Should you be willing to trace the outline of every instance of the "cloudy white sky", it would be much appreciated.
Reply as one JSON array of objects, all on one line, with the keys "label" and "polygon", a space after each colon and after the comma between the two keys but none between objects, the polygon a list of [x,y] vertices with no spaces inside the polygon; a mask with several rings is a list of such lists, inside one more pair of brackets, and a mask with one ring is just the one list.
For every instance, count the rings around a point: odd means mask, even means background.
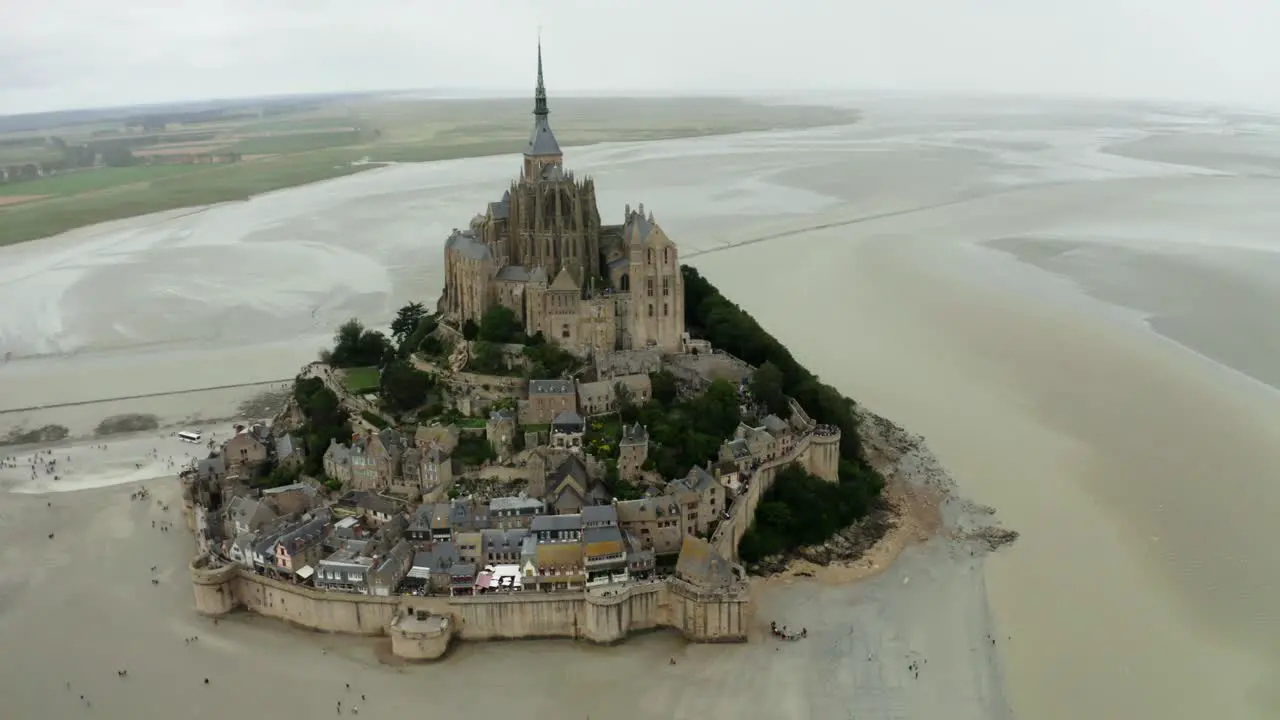
[{"label": "cloudy white sky", "polygon": [[1030,93],[1208,100],[1280,107],[1280,0],[0,0],[0,114],[80,107],[297,92],[444,87],[528,91],[536,31],[541,24],[550,93],[575,91],[754,91],[823,89]]}]

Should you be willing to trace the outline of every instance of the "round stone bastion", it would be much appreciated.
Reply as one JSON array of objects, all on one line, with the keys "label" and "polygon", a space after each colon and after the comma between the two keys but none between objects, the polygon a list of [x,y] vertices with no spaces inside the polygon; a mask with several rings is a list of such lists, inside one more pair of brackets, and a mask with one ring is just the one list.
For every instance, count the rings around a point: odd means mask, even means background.
[{"label": "round stone bastion", "polygon": [[229,563],[219,563],[207,555],[201,555],[194,558],[189,567],[194,593],[196,611],[207,616],[219,616],[229,614],[235,607],[234,583],[238,577],[239,571],[236,565]]},{"label": "round stone bastion", "polygon": [[427,661],[440,659],[447,653],[454,633],[454,624],[451,617],[445,615],[431,614],[424,611],[401,611],[391,623],[388,630],[392,643],[392,654],[399,658],[410,661]]}]

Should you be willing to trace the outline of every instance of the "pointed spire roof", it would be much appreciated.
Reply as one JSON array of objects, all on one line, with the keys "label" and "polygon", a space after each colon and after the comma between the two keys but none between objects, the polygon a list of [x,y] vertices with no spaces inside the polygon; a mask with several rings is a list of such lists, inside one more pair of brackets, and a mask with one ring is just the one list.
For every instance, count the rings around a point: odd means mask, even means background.
[{"label": "pointed spire roof", "polygon": [[529,157],[550,156],[561,156],[563,153],[549,125],[548,118],[549,112],[544,81],[540,36],[538,46],[538,52],[537,85],[535,93],[534,126],[524,154]]},{"label": "pointed spire roof", "polygon": [[545,88],[541,47],[540,32],[537,47],[537,84],[535,92],[535,108],[534,112],[535,116],[545,117],[549,113]]}]

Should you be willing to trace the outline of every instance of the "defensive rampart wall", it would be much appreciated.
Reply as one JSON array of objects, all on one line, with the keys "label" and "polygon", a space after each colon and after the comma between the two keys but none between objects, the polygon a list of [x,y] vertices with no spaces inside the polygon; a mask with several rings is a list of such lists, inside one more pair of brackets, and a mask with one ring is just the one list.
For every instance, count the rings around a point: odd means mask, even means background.
[{"label": "defensive rampart wall", "polygon": [[[453,637],[472,640],[565,637],[601,644],[619,643],[633,632],[672,627],[694,642],[745,642],[749,620],[749,604],[744,586],[719,592],[705,592],[683,581],[672,579],[613,586],[572,593],[524,593],[462,597],[378,597],[322,591],[262,576],[234,564],[213,565],[203,556],[192,563],[191,570],[197,612],[212,616],[224,615],[240,608],[314,630],[366,635],[393,635],[393,648],[401,647],[415,659],[442,657]],[[426,632],[412,622],[414,615],[427,615],[445,619]]]},{"label": "defensive rampart wall", "polygon": [[755,512],[762,498],[772,486],[779,470],[793,462],[799,462],[811,473],[830,482],[838,482],[840,430],[824,426],[819,430],[811,430],[801,437],[786,455],[765,463],[754,471],[748,490],[737,498],[730,511],[730,517],[718,526],[711,542],[715,550],[724,557],[737,560],[739,543],[754,518]]}]

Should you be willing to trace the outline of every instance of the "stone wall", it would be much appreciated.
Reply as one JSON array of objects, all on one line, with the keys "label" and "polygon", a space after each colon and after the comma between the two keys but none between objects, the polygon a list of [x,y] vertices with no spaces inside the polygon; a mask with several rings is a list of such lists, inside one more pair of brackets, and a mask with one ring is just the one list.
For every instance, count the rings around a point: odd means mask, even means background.
[{"label": "stone wall", "polygon": [[[676,579],[595,588],[587,592],[486,595],[471,597],[378,597],[321,591],[265,577],[233,564],[211,565],[206,557],[196,558],[190,567],[197,612],[215,617],[240,608],[315,630],[365,635],[390,635],[408,659],[432,659],[443,655],[452,637],[471,640],[565,637],[601,644],[619,643],[633,632],[672,627],[694,642],[745,642],[749,615],[749,603],[745,587],[708,594]],[[445,620],[437,630],[425,630],[411,619],[418,611]]]},{"label": "stone wall", "polygon": [[798,440],[790,453],[773,461],[762,464],[754,473],[747,492],[737,498],[730,511],[730,518],[720,523],[711,541],[715,550],[726,558],[736,561],[738,557],[738,544],[753,520],[755,512],[762,497],[772,486],[778,470],[793,462],[800,462],[809,472],[831,482],[838,481],[840,430],[831,427],[831,434],[819,435],[810,430]]}]

